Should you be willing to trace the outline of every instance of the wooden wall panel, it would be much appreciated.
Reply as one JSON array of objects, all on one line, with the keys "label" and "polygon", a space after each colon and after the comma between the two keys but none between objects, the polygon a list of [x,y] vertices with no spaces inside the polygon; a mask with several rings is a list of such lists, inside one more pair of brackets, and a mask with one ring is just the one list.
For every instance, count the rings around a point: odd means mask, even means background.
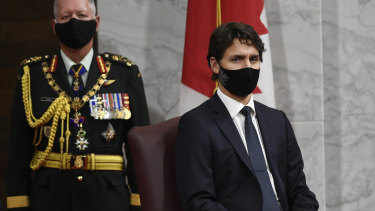
[{"label": "wooden wall panel", "polygon": [[[0,203],[1,201],[0,210],[5,207],[5,179],[7,164],[7,153],[9,140],[10,122],[10,117],[12,101],[19,65],[22,60],[32,56],[38,56],[48,54],[56,54],[59,50],[59,45],[57,37],[53,33],[51,26],[51,22],[53,18],[53,0],[2,0],[0,5]],[[95,36],[94,43],[94,49],[97,49],[97,39]]]},{"label": "wooden wall panel", "polygon": [[51,21],[53,17],[52,0],[2,0],[0,10],[0,100],[0,199],[5,207],[5,178],[7,163],[7,153],[9,138],[9,129],[11,107],[14,89],[16,81],[19,64],[22,60],[28,57],[54,53],[58,52],[58,43],[57,39],[53,33],[51,27]]}]

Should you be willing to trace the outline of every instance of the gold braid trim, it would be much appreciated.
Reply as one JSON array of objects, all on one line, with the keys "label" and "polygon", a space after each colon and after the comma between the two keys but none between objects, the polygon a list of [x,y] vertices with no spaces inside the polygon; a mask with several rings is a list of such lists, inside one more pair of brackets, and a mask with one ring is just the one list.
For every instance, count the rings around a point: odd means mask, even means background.
[{"label": "gold braid trim", "polygon": [[[36,170],[40,168],[47,157],[50,153],[52,149],[57,128],[59,118],[62,122],[68,116],[67,113],[69,113],[71,109],[66,109],[69,107],[68,101],[65,96],[60,96],[54,100],[54,101],[49,107],[46,112],[42,116],[42,117],[38,119],[33,115],[32,108],[32,103],[30,87],[30,69],[28,65],[23,67],[24,71],[22,78],[22,90],[24,107],[27,120],[30,127],[35,128],[45,124],[53,118],[51,130],[47,146],[41,158],[39,160],[34,154],[34,156],[30,164],[31,170]],[[66,120],[69,121],[69,119]]]},{"label": "gold braid trim", "polygon": [[131,60],[130,59],[120,55],[112,54],[108,53],[104,53],[102,56],[108,60],[108,59],[112,61],[118,62],[126,65],[130,67],[135,65],[135,63]]},{"label": "gold braid trim", "polygon": [[17,208],[28,207],[30,206],[29,198],[30,197],[26,195],[23,195],[19,196],[8,196],[7,199],[7,209]]},{"label": "gold braid trim", "polygon": [[141,206],[140,194],[139,196],[139,194],[131,193],[130,194],[130,205],[133,206]]}]

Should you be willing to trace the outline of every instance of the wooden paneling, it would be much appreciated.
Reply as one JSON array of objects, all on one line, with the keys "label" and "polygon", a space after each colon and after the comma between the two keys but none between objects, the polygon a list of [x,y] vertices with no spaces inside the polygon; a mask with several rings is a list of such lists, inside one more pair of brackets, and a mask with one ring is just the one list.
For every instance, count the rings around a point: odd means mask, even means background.
[{"label": "wooden paneling", "polygon": [[[8,149],[11,113],[12,100],[20,62],[24,59],[33,56],[58,53],[59,49],[58,39],[53,33],[51,26],[51,22],[53,18],[53,0],[2,0],[0,10],[0,91],[0,200],[5,207],[5,179],[7,163],[7,151]],[[97,40],[95,37],[95,44],[94,49],[97,49]]]},{"label": "wooden paneling", "polygon": [[53,17],[52,0],[4,0],[1,2],[0,13],[0,78],[0,199],[5,206],[5,178],[7,162],[7,152],[9,140],[11,104],[19,66],[20,62],[27,57],[54,53],[58,52],[58,43],[57,39],[53,33],[51,27],[51,21]]}]

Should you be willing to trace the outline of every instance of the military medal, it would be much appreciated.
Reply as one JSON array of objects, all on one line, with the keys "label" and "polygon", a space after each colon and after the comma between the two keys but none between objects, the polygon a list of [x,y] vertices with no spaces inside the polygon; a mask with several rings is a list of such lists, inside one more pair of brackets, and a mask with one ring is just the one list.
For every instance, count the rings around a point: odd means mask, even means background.
[{"label": "military medal", "polygon": [[84,116],[82,116],[80,112],[77,111],[81,108],[81,100],[78,98],[80,97],[75,97],[71,105],[75,112],[74,115],[74,117],[70,119],[70,123],[74,124],[75,127],[80,129],[79,130],[77,133],[76,140],[76,148],[77,148],[81,151],[86,150],[84,149],[88,148],[88,144],[89,144],[86,137],[86,132],[87,131],[83,130]]},{"label": "military medal", "polygon": [[123,111],[122,99],[121,98],[121,93],[116,93],[117,104],[117,108],[118,107],[116,112],[117,114],[118,119],[124,119],[125,115]]},{"label": "military medal", "polygon": [[111,117],[114,119],[116,119],[115,116],[116,115],[117,115],[115,111],[115,107],[113,93],[109,93],[111,94],[107,94],[109,102],[110,110],[109,112]]},{"label": "military medal", "polygon": [[102,99],[103,103],[103,107],[104,109],[103,108],[104,114],[103,119],[111,119],[110,104],[110,102],[108,98],[108,94],[103,93],[102,95],[103,101]]},{"label": "military medal", "polygon": [[[70,76],[71,74],[73,78],[72,88],[75,94],[75,95],[79,95],[79,92],[83,91],[83,86],[80,86],[79,83],[79,79],[83,74],[87,72],[87,71],[83,65],[74,65],[70,68],[69,72]],[[75,69],[76,68],[78,69]]]},{"label": "military medal", "polygon": [[94,95],[90,101],[89,100],[90,114],[94,119],[98,119],[99,117],[97,102],[97,99],[95,95]]},{"label": "military medal", "polygon": [[84,117],[77,111],[79,110],[75,110],[74,116],[75,117],[70,119],[70,122],[73,123],[76,128],[79,128],[79,131],[77,132],[76,141],[76,148],[77,148],[81,151],[86,150],[84,149],[88,148],[88,144],[89,144],[86,137],[86,132],[87,131],[83,130]]},{"label": "military medal", "polygon": [[123,106],[124,115],[125,113],[124,119],[130,119],[131,117],[130,107],[129,104],[130,104],[129,101],[129,97],[127,93],[123,93],[121,94],[122,96],[122,101],[124,108]]},{"label": "military medal", "polygon": [[125,108],[124,107],[124,112],[125,114],[124,119],[126,119],[126,120],[131,118],[131,113],[129,109]]},{"label": "military medal", "polygon": [[121,119],[119,117],[119,112],[120,108],[119,99],[118,93],[112,93],[111,96],[112,96],[114,105],[113,106],[113,118],[117,119]]},{"label": "military medal", "polygon": [[75,80],[73,83],[73,89],[76,93],[77,92],[82,90],[82,88],[83,87],[79,86],[79,82]]},{"label": "military medal", "polygon": [[110,119],[125,119],[127,120],[131,118],[131,113],[129,103],[129,97],[127,93],[100,93],[102,94],[97,94],[93,96],[90,100],[90,115],[95,119],[105,120]]},{"label": "military medal", "polygon": [[88,146],[89,142],[88,143],[86,136],[85,138],[86,134],[86,130],[85,132],[82,128],[82,124],[80,124],[80,129],[77,134],[76,141],[76,148],[77,148],[81,151],[82,151],[89,147]]},{"label": "military medal", "polygon": [[82,114],[78,112],[75,112],[74,117],[75,118],[70,118],[70,123],[73,123],[76,128],[77,128],[81,125],[79,124],[83,124],[84,120],[84,116],[80,115]]},{"label": "military medal", "polygon": [[120,110],[116,111],[118,118],[119,119],[124,119],[125,115],[123,111],[124,110]]},{"label": "military medal", "polygon": [[[100,56],[95,57],[101,74],[96,83],[87,93],[83,95],[81,99],[78,97],[77,90],[80,91],[84,88],[79,86],[74,82],[78,81],[79,76],[83,74],[87,70],[81,65],[78,69],[71,68],[69,72],[73,75],[73,90],[77,96],[72,99],[65,91],[61,89],[52,76],[56,69],[58,57],[54,55],[50,68],[47,64],[47,62],[43,62],[42,65],[43,72],[48,83],[54,91],[56,91],[58,95],[66,98],[71,108],[75,111],[74,116],[70,121],[74,126],[78,126],[79,130],[76,137],[76,147],[80,150],[85,150],[88,146],[89,143],[86,137],[86,132],[87,131],[83,130],[84,117],[79,111],[87,101],[89,101],[91,97],[95,96],[96,92],[99,91],[102,86],[106,81],[107,75],[109,73],[111,64],[108,61],[104,66],[104,59]],[[95,110],[91,103],[95,103],[92,101],[90,101],[90,105],[91,113],[100,118],[103,118],[104,115],[102,110],[100,109]]]},{"label": "military medal", "polygon": [[114,95],[115,103],[116,107],[115,105],[115,110],[117,119],[124,119],[125,115],[122,109],[123,109],[121,95],[121,93],[115,93]]},{"label": "military medal", "polygon": [[97,103],[98,104],[97,113],[99,119],[103,119],[105,114],[104,107],[105,100],[103,100],[101,96],[98,96],[97,99],[98,100]]}]

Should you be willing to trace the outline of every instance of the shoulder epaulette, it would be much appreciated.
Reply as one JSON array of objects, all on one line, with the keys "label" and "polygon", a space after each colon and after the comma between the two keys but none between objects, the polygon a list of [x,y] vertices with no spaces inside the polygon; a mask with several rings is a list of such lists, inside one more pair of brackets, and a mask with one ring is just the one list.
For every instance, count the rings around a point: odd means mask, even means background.
[{"label": "shoulder epaulette", "polygon": [[42,62],[51,58],[51,56],[47,55],[43,56],[37,56],[31,57],[22,61],[20,64],[20,66],[23,66],[32,64],[40,62]]},{"label": "shoulder epaulette", "polygon": [[108,53],[107,52],[100,55],[106,60],[108,60],[124,64],[130,67],[130,66],[134,66],[136,64],[133,61],[128,58],[124,57],[124,56]]}]

